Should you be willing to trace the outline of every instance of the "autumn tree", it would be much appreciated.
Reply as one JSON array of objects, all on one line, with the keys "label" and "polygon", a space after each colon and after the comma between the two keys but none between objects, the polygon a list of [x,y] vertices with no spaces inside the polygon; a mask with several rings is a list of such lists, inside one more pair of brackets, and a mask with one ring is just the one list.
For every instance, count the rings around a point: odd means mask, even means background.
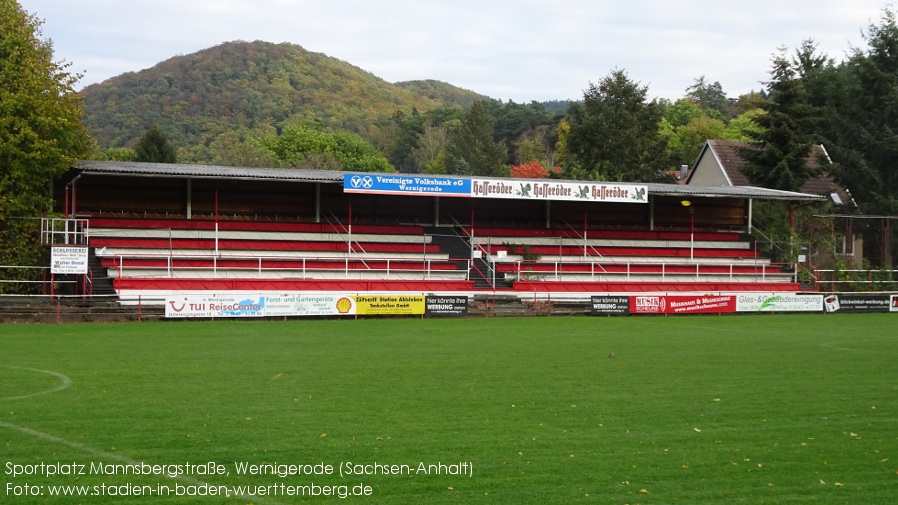
[{"label": "autumn tree", "polygon": [[[27,12],[15,0],[3,0],[0,4],[0,265],[34,266],[39,263],[40,249],[38,245],[39,227],[35,218],[47,216],[53,207],[49,188],[52,181],[70,167],[76,159],[88,157],[93,150],[91,141],[82,121],[81,101],[74,88],[82,74],[70,72],[71,63],[54,62],[52,42],[42,39],[41,21]],[[26,279],[34,272],[20,269],[0,270],[0,277],[7,279]],[[0,284],[0,290],[10,289],[11,284]]]},{"label": "autumn tree", "polygon": [[[517,178],[529,178],[533,179],[540,178],[545,178],[550,176],[550,171],[543,167],[541,163],[537,161],[530,161],[530,162],[510,167],[511,176]],[[551,173],[557,173],[561,171],[561,167],[555,167]]]}]

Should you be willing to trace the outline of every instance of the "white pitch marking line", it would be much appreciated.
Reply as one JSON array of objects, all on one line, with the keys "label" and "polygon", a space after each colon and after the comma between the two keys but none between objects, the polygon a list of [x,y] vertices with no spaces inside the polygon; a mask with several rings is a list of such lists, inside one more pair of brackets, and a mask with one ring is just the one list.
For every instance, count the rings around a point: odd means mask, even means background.
[{"label": "white pitch marking line", "polygon": [[[17,431],[47,441],[67,446],[87,453],[100,458],[114,460],[129,465],[141,465],[145,463],[117,454],[90,447],[80,443],[68,440],[46,433],[13,424],[0,421],[0,427]],[[196,486],[218,487],[187,476],[177,475],[174,479]],[[252,499],[255,503],[275,505],[281,505],[278,502],[250,496],[227,496],[236,500],[244,500],[248,498]]]},{"label": "white pitch marking line", "polygon": [[825,343],[819,344],[823,347],[838,350],[857,352],[874,353],[879,353],[879,351],[875,351],[862,349],[858,349],[842,347],[834,345],[840,342],[832,342],[830,343]]},{"label": "white pitch marking line", "polygon": [[9,366],[2,366],[3,368],[25,370],[52,375],[58,377],[62,382],[62,384],[55,388],[39,392],[26,395],[10,397],[0,397],[0,400],[16,400],[53,393],[68,388],[72,383],[71,379],[65,375],[57,372],[32,368]]}]

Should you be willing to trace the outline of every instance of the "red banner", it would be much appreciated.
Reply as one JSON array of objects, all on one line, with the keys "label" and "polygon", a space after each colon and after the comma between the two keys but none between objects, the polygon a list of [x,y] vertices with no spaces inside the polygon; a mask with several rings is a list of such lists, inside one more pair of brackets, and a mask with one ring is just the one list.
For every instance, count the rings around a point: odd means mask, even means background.
[{"label": "red banner", "polygon": [[702,313],[736,313],[736,296],[726,295],[715,296],[711,295],[676,295],[672,296],[664,295],[642,295],[630,297],[630,314],[679,314]]}]

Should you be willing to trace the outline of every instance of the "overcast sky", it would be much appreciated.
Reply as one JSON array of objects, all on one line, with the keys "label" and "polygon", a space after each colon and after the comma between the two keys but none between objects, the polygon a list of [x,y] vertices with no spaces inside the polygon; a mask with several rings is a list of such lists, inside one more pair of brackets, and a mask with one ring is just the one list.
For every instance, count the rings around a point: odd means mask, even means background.
[{"label": "overcast sky", "polygon": [[872,23],[878,26],[885,0],[763,0],[734,2],[723,0],[539,0],[136,0],[18,0],[24,9],[44,20],[43,37],[53,39],[56,59],[72,62],[74,70],[86,73],[80,85],[95,83],[126,72],[143,70],[174,56],[188,54],[232,40],[287,42],[348,62],[390,82],[432,78],[499,99],[525,103],[557,99],[581,99],[590,82],[597,83],[615,69],[625,69],[630,79],[648,87],[649,97],[679,99],[696,78],[704,75],[708,83],[719,82],[730,97],[762,89],[770,68],[771,56],[783,45],[793,51],[804,39],[813,39],[822,52],[840,61],[852,47],[866,47],[861,34]]}]

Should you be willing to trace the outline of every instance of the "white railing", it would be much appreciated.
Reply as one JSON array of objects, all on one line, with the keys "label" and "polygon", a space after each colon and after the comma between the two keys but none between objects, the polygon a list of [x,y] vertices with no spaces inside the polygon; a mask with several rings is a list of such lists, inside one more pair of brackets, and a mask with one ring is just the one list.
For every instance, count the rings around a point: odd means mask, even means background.
[{"label": "white railing", "polygon": [[89,240],[89,219],[84,219],[41,218],[41,245],[87,245]]},{"label": "white railing", "polygon": [[505,274],[512,274],[515,280],[545,280],[560,281],[567,277],[586,277],[591,281],[612,277],[622,277],[627,281],[638,280],[645,277],[660,278],[661,282],[671,279],[679,281],[688,280],[702,281],[712,279],[716,281],[726,280],[732,282],[751,280],[762,282],[770,280],[781,281],[785,279],[797,283],[798,265],[794,263],[762,263],[758,264],[734,263],[681,263],[660,262],[566,261],[537,261],[517,260],[509,263],[513,265],[512,271]]},{"label": "white railing", "polygon": [[[261,278],[267,273],[279,272],[284,273],[290,272],[304,279],[312,272],[329,272],[349,278],[351,273],[381,273],[387,275],[403,273],[419,274],[423,280],[430,280],[449,273],[464,275],[467,281],[470,261],[465,269],[434,268],[438,265],[454,265],[458,262],[445,259],[383,258],[355,258],[350,256],[340,257],[300,257],[292,258],[280,256],[252,256],[230,255],[224,257],[213,254],[174,255],[164,254],[116,254],[106,257],[112,260],[112,265],[107,267],[111,275],[119,278],[138,277],[147,277],[150,271],[152,277],[176,277],[178,272],[195,271],[201,276],[210,275],[215,278],[223,271],[251,274]],[[201,261],[201,265],[184,265],[190,261]],[[145,265],[146,261],[151,261],[162,264]]]}]

